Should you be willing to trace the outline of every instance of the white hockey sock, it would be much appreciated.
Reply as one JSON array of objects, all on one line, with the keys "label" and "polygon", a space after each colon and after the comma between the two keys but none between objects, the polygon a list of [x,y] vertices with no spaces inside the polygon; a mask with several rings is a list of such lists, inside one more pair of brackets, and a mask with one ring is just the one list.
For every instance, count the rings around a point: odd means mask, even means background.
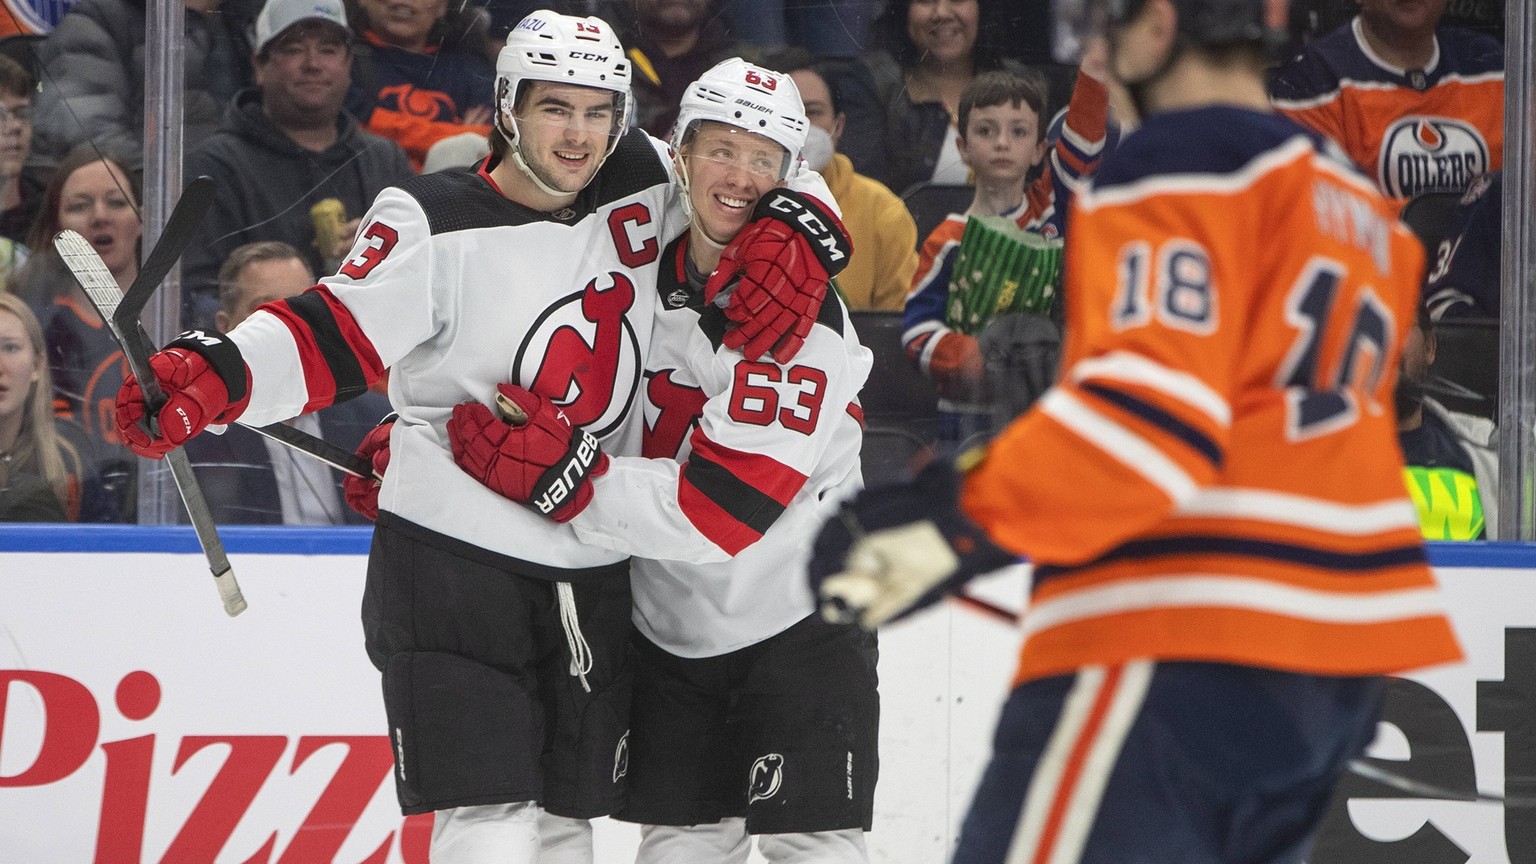
[{"label": "white hockey sock", "polygon": [[434,864],[536,864],[539,860],[538,807],[530,801],[510,804],[470,806],[435,811],[430,850],[430,861]]},{"label": "white hockey sock", "polygon": [[718,823],[689,826],[642,826],[640,846],[634,864],[745,864],[749,849],[749,840],[743,818],[728,818]]},{"label": "white hockey sock", "polygon": [[864,839],[864,831],[857,829],[807,833],[765,834],[757,836],[758,850],[770,864],[869,864]]},{"label": "white hockey sock", "polygon": [[593,864],[592,826],[589,820],[556,816],[541,810],[538,821],[540,844],[539,864]]}]

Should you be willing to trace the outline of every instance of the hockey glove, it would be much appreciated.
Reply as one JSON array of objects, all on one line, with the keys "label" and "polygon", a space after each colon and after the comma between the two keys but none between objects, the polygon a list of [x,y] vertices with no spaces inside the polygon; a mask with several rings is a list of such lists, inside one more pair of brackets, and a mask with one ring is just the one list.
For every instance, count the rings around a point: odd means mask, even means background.
[{"label": "hockey glove", "polygon": [[[249,401],[250,375],[237,346],[222,334],[213,331],[195,330],[184,333],[149,358],[149,365],[166,396],[165,404],[146,408],[143,391],[137,379],[130,374],[116,396],[115,422],[119,438],[138,455],[159,459],[214,423],[231,423],[241,415]],[[146,414],[155,418],[153,423],[146,422]]]},{"label": "hockey glove", "polygon": [[456,404],[446,428],[456,464],[488,488],[557,521],[566,522],[578,514],[593,498],[592,478],[607,472],[608,458],[594,437],[584,429],[574,428],[561,410],[550,401],[513,384],[500,384],[496,401],[503,415],[499,417],[479,401]]},{"label": "hockey glove", "polygon": [[994,544],[958,508],[959,475],[948,461],[935,459],[910,482],[864,490],[823,527],[816,540],[809,569],[811,588],[824,618],[834,623],[855,622],[868,630],[901,619],[957,591],[973,577],[1013,564],[1017,558]]},{"label": "hockey glove", "polygon": [[370,463],[373,470],[373,476],[363,478],[348,474],[343,479],[344,496],[349,507],[370,521],[376,520],[378,513],[378,499],[383,477],[390,459],[390,434],[398,415],[391,412],[365,436],[356,451],[356,455]]},{"label": "hockey glove", "polygon": [[712,303],[721,290],[739,280],[724,311],[727,317],[738,325],[724,335],[725,346],[740,349],[747,360],[757,360],[770,351],[777,362],[788,362],[802,345],[816,319],[826,295],[829,280],[846,266],[852,253],[852,243],[838,217],[814,198],[786,189],[775,189],[758,200],[750,221],[727,246],[705,289],[705,303]]}]

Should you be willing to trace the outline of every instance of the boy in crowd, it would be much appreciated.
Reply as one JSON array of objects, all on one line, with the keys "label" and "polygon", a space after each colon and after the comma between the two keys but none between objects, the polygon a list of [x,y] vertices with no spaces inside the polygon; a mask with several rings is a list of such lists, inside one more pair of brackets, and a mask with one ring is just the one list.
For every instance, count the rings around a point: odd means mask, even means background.
[{"label": "boy in crowd", "polygon": [[938,445],[947,452],[954,452],[966,439],[989,428],[992,413],[983,403],[981,352],[976,337],[953,330],[945,323],[953,270],[969,216],[1001,216],[1013,219],[1021,229],[1053,239],[1063,237],[1067,202],[1103,156],[1107,137],[1108,96],[1104,84],[1102,47],[1084,59],[1061,135],[1049,152],[1050,161],[1036,181],[1027,184],[1027,176],[1047,155],[1045,112],[1048,85],[1042,77],[1024,77],[1004,70],[980,74],[966,87],[958,107],[959,151],[975,176],[976,194],[966,214],[951,214],[924,242],[910,292],[905,301],[903,345],[916,366],[932,378],[939,393]]}]

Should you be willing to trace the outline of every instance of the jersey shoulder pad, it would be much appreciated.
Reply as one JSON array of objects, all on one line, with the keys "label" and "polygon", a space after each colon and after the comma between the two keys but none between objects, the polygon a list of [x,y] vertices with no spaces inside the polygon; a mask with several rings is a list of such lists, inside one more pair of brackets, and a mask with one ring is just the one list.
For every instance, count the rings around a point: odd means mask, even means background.
[{"label": "jersey shoulder pad", "polygon": [[671,183],[671,175],[668,164],[657,142],[642,130],[636,128],[628,131],[620,140],[614,151],[603,164],[585,191],[594,194],[590,205],[595,209],[618,200],[629,197],[654,186]]},{"label": "jersey shoulder pad", "polygon": [[490,227],[522,225],[541,220],[544,215],[509,200],[499,193],[476,172],[440,172],[413,177],[399,187],[417,201],[425,215],[432,235]]},{"label": "jersey shoulder pad", "polygon": [[1095,195],[1154,177],[1175,175],[1198,176],[1223,176],[1240,172],[1262,155],[1298,138],[1304,138],[1314,150],[1324,149],[1327,139],[1281,115],[1225,106],[1216,106],[1156,115],[1121,143],[1114,153],[1108,155],[1092,185]]}]

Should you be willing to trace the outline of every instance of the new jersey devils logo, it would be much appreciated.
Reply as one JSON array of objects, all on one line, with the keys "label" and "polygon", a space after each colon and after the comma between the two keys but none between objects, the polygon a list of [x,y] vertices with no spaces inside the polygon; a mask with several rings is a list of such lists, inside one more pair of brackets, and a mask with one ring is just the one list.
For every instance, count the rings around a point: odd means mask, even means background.
[{"label": "new jersey devils logo", "polygon": [[783,781],[782,770],[784,758],[781,754],[772,753],[757,757],[750,771],[749,786],[749,804],[772,798],[780,790]]},{"label": "new jersey devils logo", "polygon": [[620,272],[611,272],[590,281],[581,291],[567,296],[549,307],[530,329],[515,358],[511,380],[531,382],[528,389],[554,400],[574,426],[583,427],[600,440],[614,431],[625,418],[638,386],[642,368],[639,341],[626,315],[635,305],[636,293],[632,280]]}]

